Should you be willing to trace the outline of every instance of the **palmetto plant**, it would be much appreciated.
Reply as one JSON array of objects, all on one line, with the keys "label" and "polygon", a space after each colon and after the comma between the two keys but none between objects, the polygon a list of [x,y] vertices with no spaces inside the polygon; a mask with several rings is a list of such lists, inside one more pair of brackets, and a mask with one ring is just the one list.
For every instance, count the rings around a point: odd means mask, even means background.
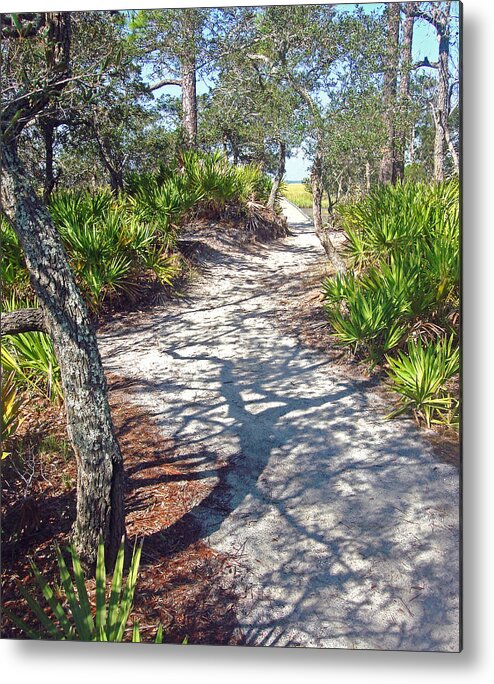
[{"label": "palmetto plant", "polygon": [[[119,547],[108,598],[104,553],[104,544],[101,539],[98,546],[96,573],[95,610],[92,609],[80,560],[72,544],[69,548],[72,564],[72,576],[59,547],[55,547],[60,577],[60,583],[64,596],[60,601],[57,597],[57,591],[50,587],[34,562],[31,562],[31,570],[38,588],[50,610],[49,615],[39,598],[20,585],[19,590],[40,624],[40,628],[34,628],[7,609],[3,609],[6,616],[31,639],[49,638],[59,640],[104,641],[122,642],[124,638],[127,624],[131,612],[138,575],[142,544],[134,548],[125,586],[123,582],[124,558],[124,543]],[[132,641],[136,642],[140,641],[139,625],[135,622],[132,631]],[[162,625],[157,628],[156,643],[162,643]]]},{"label": "palmetto plant", "polygon": [[[1,371],[1,427],[0,440],[3,446],[13,437],[23,421],[22,415],[22,411],[25,401],[20,394],[15,379],[15,373],[6,373],[2,367]],[[1,457],[2,460],[9,456],[10,452],[2,450]]]},{"label": "palmetto plant", "polygon": [[336,276],[323,282],[323,294],[328,318],[334,329],[339,343],[364,351],[375,360],[402,343],[408,330],[425,328],[430,325],[439,330],[452,329],[448,323],[450,311],[458,306],[459,294],[459,207],[457,182],[451,181],[446,183],[430,185],[425,183],[382,186],[374,189],[367,197],[353,204],[346,205],[340,209],[341,219],[348,239],[347,246],[350,264],[354,268],[344,277]]},{"label": "palmetto plant", "polygon": [[11,296],[21,296],[25,293],[29,286],[29,275],[25,265],[23,252],[17,237],[11,227],[4,218],[0,217],[0,240],[1,248],[0,271],[0,281],[2,285],[2,302],[7,298]]},{"label": "palmetto plant", "polygon": [[399,351],[396,358],[386,356],[389,367],[387,371],[391,389],[402,396],[395,410],[390,413],[388,417],[393,417],[411,409],[417,418],[423,419],[428,427],[434,422],[441,422],[448,413],[455,414],[458,402],[448,393],[446,385],[447,381],[459,372],[459,349],[455,347],[453,335],[448,338],[424,344],[419,337],[418,341],[408,340],[407,352]]},{"label": "palmetto plant", "polygon": [[362,350],[376,363],[381,357],[399,344],[407,330],[411,309],[409,294],[410,283],[415,279],[415,274],[403,272],[400,262],[393,262],[392,265],[382,264],[382,268],[373,267],[360,277],[351,273],[326,279],[323,285],[323,292],[327,316],[334,329],[339,343],[353,347],[354,351]]},{"label": "palmetto plant", "polygon": [[84,191],[66,190],[64,191],[59,191],[53,194],[50,201],[50,213],[56,226],[60,228],[69,227],[75,224],[83,225],[102,219],[106,212],[111,208],[114,203],[114,197],[110,191],[102,190],[94,192]]},{"label": "palmetto plant", "polygon": [[171,222],[187,209],[183,195],[183,180],[176,184],[167,181],[164,186],[159,187],[155,178],[148,175],[144,175],[140,186],[137,177],[132,178],[131,183],[133,195],[114,197],[108,192],[90,193],[59,193],[53,196],[50,208],[52,215],[63,240],[81,290],[88,304],[94,311],[98,311],[106,299],[124,294],[133,300],[140,292],[139,273],[146,269],[153,269],[161,282],[171,283],[178,270],[170,264],[170,253],[175,243],[175,232]]},{"label": "palmetto plant", "polygon": [[173,244],[176,228],[184,214],[200,199],[200,195],[188,186],[183,176],[177,175],[160,182],[157,176],[152,177],[148,175],[144,176],[140,185],[135,177],[133,180],[133,188],[129,198],[129,204],[135,217],[140,221],[151,225],[160,232],[161,238],[169,245]]},{"label": "palmetto plant", "polygon": [[62,392],[60,371],[51,340],[47,334],[40,332],[28,332],[15,335],[7,335],[3,338],[0,352],[2,365],[5,370],[14,374],[16,383],[28,387],[36,393],[44,395],[51,399],[55,400],[62,397]]},{"label": "palmetto plant", "polygon": [[377,362],[387,352],[396,347],[406,332],[406,325],[401,322],[402,314],[405,308],[405,302],[395,297],[389,297],[385,291],[376,289],[357,289],[351,294],[351,298],[345,300],[345,310],[333,308],[327,310],[329,319],[341,344],[353,347],[354,351],[363,350],[372,361]]},{"label": "palmetto plant", "polygon": [[360,267],[370,264],[378,258],[388,259],[391,255],[403,254],[410,248],[416,249],[417,245],[430,246],[438,241],[444,246],[458,243],[459,219],[459,190],[457,181],[450,181],[441,184],[411,183],[381,186],[372,190],[368,196],[356,203],[343,205],[339,209],[340,219],[349,239],[348,248],[350,259]]}]

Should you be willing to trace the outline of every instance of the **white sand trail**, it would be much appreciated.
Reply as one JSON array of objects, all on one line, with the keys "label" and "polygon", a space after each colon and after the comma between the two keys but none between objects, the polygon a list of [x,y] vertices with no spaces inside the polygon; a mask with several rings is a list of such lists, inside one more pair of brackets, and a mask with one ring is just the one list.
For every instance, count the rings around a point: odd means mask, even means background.
[{"label": "white sand trail", "polygon": [[456,651],[459,647],[459,501],[457,468],[439,461],[412,421],[385,421],[382,401],[368,384],[349,379],[320,352],[305,348],[277,326],[283,297],[300,275],[319,267],[325,255],[309,221],[292,205],[283,205],[293,234],[283,240],[246,250],[218,241],[218,250],[210,250],[206,270],[193,285],[188,297],[112,325],[99,336],[106,370],[140,381],[138,393],[130,397],[148,410],[166,435],[172,435],[182,444],[204,445],[205,453],[222,454],[231,466],[220,473],[205,459],[203,476],[217,481],[216,489],[191,512],[200,523],[205,540],[214,548],[240,557],[241,570],[235,577],[239,595],[238,618],[248,644],[266,645]]}]

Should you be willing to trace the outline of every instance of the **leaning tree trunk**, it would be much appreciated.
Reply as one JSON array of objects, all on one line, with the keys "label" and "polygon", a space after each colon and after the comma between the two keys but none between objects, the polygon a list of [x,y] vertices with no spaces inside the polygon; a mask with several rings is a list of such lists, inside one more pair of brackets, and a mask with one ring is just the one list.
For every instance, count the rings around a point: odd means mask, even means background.
[{"label": "leaning tree trunk", "polygon": [[26,262],[34,289],[44,311],[44,322],[53,342],[62,377],[68,431],[75,453],[77,465],[77,494],[76,517],[73,533],[75,545],[86,567],[94,566],[99,535],[104,535],[107,565],[112,566],[120,542],[125,533],[123,486],[123,465],[121,453],[114,432],[107,396],[106,382],[95,336],[86,307],[78,290],[58,234],[44,205],[37,199],[19,159],[15,139],[2,145],[2,180],[1,195],[2,209],[14,229],[24,251]]},{"label": "leaning tree trunk", "polygon": [[345,268],[344,263],[338,254],[329,234],[329,227],[325,225],[322,219],[322,201],[324,188],[323,179],[323,165],[322,154],[318,149],[315,154],[310,175],[313,207],[313,220],[315,232],[319,239],[326,253],[327,257],[337,272],[344,272]]},{"label": "leaning tree trunk", "polygon": [[283,140],[279,142],[279,147],[278,164],[276,173],[273,182],[269,198],[267,203],[267,207],[272,210],[274,210],[276,200],[278,191],[281,183],[285,174],[286,152],[286,144]]},{"label": "leaning tree trunk", "polygon": [[386,7],[387,15],[387,39],[386,64],[384,74],[383,99],[385,108],[384,115],[384,122],[386,139],[382,154],[381,162],[379,170],[379,182],[395,184],[399,178],[399,172],[396,159],[397,134],[395,122],[395,112],[397,88],[398,54],[400,15],[400,3],[388,3]]}]

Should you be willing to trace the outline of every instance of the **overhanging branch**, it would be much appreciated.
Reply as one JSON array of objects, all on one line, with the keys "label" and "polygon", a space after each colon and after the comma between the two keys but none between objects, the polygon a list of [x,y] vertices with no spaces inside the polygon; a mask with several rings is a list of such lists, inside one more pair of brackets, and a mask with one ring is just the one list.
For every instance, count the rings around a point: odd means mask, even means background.
[{"label": "overhanging branch", "polygon": [[148,87],[148,91],[152,92],[153,91],[165,86],[172,85],[182,86],[182,79],[164,79],[151,84]]},{"label": "overhanging branch", "polygon": [[39,308],[25,308],[6,313],[2,313],[1,320],[1,335],[12,335],[35,331],[48,333],[45,315],[43,309]]}]

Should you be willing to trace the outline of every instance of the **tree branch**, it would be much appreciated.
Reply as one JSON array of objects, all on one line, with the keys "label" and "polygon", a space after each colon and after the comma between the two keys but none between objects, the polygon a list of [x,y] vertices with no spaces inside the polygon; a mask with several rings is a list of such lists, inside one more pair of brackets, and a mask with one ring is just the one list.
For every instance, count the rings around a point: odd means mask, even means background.
[{"label": "tree branch", "polygon": [[165,86],[169,85],[173,85],[182,86],[182,79],[164,79],[149,85],[147,89],[150,93],[151,92]]},{"label": "tree branch", "polygon": [[42,308],[25,308],[2,314],[1,319],[1,335],[11,335],[28,332],[37,331],[48,333],[48,331],[45,314]]},{"label": "tree branch", "polygon": [[440,63],[436,62],[431,63],[428,59],[429,58],[425,57],[424,60],[414,63],[410,68],[413,70],[423,67],[427,67],[429,68],[438,69],[439,68],[439,64]]},{"label": "tree branch", "polygon": [[435,28],[438,34],[442,35],[446,31],[446,27],[444,23],[439,19],[434,16],[429,15],[428,13],[419,9],[415,9],[411,14],[411,16],[425,20]]}]

